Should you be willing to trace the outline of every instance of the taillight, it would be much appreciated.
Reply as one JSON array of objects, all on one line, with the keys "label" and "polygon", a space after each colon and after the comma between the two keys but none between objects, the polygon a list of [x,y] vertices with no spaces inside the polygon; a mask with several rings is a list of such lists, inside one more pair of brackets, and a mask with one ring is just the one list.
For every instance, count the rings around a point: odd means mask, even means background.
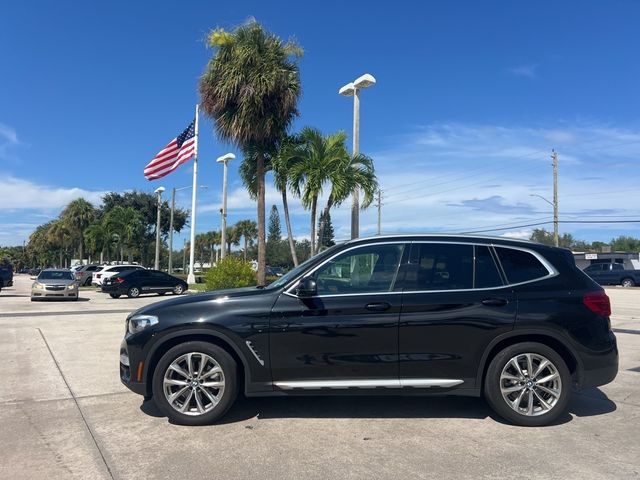
[{"label": "taillight", "polygon": [[125,281],[124,279],[120,277],[116,277],[114,281],[114,283],[115,283],[119,284],[124,282]]},{"label": "taillight", "polygon": [[590,292],[584,295],[583,300],[584,305],[590,309],[594,313],[598,315],[603,316],[609,317],[611,314],[611,309],[610,302],[609,298],[604,291],[597,291],[595,292]]}]

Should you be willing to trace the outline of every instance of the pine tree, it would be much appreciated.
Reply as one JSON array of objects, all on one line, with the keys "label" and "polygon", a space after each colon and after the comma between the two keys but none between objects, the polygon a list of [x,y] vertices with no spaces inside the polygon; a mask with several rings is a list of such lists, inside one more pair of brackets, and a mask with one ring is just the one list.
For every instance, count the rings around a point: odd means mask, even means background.
[{"label": "pine tree", "polygon": [[328,212],[321,212],[319,220],[319,226],[324,223],[324,229],[318,228],[319,236],[321,231],[323,234],[323,238],[318,237],[318,242],[319,250],[335,245],[334,236],[334,229],[332,225],[330,213]]},{"label": "pine tree", "polygon": [[274,245],[276,245],[280,242],[282,237],[280,219],[278,210],[276,205],[273,205],[270,213],[268,230],[267,243]]}]

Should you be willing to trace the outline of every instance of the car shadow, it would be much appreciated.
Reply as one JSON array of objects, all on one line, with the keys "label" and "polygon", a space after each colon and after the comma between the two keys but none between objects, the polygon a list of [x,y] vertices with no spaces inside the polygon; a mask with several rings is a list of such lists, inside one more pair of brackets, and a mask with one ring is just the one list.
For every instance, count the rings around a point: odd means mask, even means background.
[{"label": "car shadow", "polygon": [[[356,395],[350,396],[294,396],[272,397],[246,397],[240,394],[231,409],[216,424],[228,424],[240,422],[253,418],[265,419],[312,418],[396,418],[401,419],[420,418],[483,419],[489,417],[502,424],[511,425],[493,412],[482,398],[447,396],[401,396],[395,395],[373,396]],[[587,417],[607,414],[616,410],[616,404],[598,389],[590,389],[579,393],[574,392],[569,402],[567,411],[549,426],[559,425],[572,421],[574,417]],[[140,408],[145,414],[155,417],[165,416],[156,406],[154,401],[144,401]]]}]

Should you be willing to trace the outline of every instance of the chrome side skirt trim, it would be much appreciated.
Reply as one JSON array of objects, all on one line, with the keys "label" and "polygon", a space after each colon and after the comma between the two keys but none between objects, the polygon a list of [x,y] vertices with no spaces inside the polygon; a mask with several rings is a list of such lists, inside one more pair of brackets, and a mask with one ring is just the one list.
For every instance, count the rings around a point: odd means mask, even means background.
[{"label": "chrome side skirt trim", "polygon": [[386,380],[381,379],[377,380],[324,380],[294,381],[274,382],[274,386],[284,390],[305,389],[338,389],[359,388],[363,389],[382,388],[386,388],[399,389],[408,387],[413,388],[429,388],[433,387],[444,388],[450,388],[462,384],[464,381],[457,379],[406,379]]}]

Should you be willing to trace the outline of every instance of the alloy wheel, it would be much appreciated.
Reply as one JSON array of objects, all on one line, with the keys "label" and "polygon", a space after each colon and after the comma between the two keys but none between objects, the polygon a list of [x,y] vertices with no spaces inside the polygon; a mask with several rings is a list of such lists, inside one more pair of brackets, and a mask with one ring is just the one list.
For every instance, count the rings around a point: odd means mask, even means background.
[{"label": "alloy wheel", "polygon": [[182,294],[184,290],[182,285],[178,285],[174,287],[174,293],[178,295],[180,295]]},{"label": "alloy wheel", "polygon": [[557,367],[547,358],[537,353],[522,353],[511,358],[503,368],[500,377],[500,390],[503,398],[510,408],[521,415],[530,416],[538,416],[548,413],[558,402],[562,393],[562,383],[560,374]]},{"label": "alloy wheel", "polygon": [[215,359],[205,353],[197,352],[190,352],[176,358],[166,369],[163,380],[163,391],[168,404],[176,411],[183,414],[193,416],[203,415],[217,406],[223,396],[225,388],[225,379],[223,370]]}]

